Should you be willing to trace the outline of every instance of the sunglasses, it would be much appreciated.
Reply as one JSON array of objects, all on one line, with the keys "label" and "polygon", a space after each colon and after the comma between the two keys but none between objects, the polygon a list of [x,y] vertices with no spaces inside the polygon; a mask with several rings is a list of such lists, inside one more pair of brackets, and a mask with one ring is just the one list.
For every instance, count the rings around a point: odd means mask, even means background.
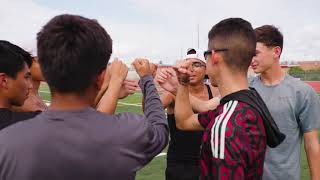
[{"label": "sunglasses", "polygon": [[209,55],[210,56],[216,52],[220,52],[227,51],[229,50],[225,48],[220,48],[222,49],[216,49],[208,50],[204,52],[204,57],[206,61],[209,59]]}]

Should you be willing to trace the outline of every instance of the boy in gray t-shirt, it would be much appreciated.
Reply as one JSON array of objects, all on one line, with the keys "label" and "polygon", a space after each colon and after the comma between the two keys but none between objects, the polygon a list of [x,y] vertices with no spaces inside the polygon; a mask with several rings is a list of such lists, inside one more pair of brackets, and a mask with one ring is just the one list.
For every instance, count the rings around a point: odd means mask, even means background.
[{"label": "boy in gray t-shirt", "polygon": [[318,137],[318,130],[320,127],[320,99],[311,87],[299,80],[285,74],[282,70],[279,62],[283,44],[283,36],[275,26],[266,25],[255,29],[257,40],[256,55],[253,60],[251,65],[255,73],[260,73],[260,75],[250,80],[250,86],[256,89],[266,104],[273,118],[277,124],[281,132],[287,136],[284,142],[275,148],[268,148],[266,154],[264,166],[264,171],[263,180],[300,180],[300,148],[303,136],[305,149],[308,159],[310,169],[311,179],[320,179],[320,147]]},{"label": "boy in gray t-shirt", "polygon": [[293,78],[287,74],[280,83],[280,84],[272,86],[265,86],[260,79],[260,76],[253,78],[250,82],[250,86],[254,87],[259,93],[263,99],[282,133],[286,134],[286,138],[282,144],[275,148],[268,148],[266,154],[264,166],[264,175],[265,179],[289,179],[291,180],[300,179],[300,147],[302,140],[303,134],[316,129],[320,127],[320,117],[319,119],[320,102],[319,98],[311,87],[301,81]]}]

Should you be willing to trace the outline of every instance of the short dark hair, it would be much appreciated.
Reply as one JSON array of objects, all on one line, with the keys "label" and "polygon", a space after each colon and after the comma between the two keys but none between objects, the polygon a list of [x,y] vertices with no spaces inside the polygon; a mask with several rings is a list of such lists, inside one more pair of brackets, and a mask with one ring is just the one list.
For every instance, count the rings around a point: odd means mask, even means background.
[{"label": "short dark hair", "polygon": [[32,63],[32,59],[31,54],[21,48],[20,47],[9,42],[4,40],[0,40],[0,72],[4,73],[13,78],[16,78],[17,73],[23,69],[26,63],[29,67],[30,67]]},{"label": "short dark hair", "polygon": [[254,30],[256,35],[257,42],[263,43],[264,45],[268,47],[272,47],[279,46],[281,49],[282,51],[283,47],[283,36],[279,29],[272,25],[266,25],[259,27]]},{"label": "short dark hair", "polygon": [[255,53],[256,49],[256,40],[253,28],[249,22],[240,18],[229,18],[224,20],[223,20],[218,23],[214,26],[212,28],[209,32],[208,36],[209,40],[209,48],[214,49],[227,49],[227,51],[221,52],[225,62],[230,69],[234,71],[240,72],[247,72],[249,66]]},{"label": "short dark hair", "polygon": [[56,91],[66,93],[81,93],[88,88],[96,77],[107,65],[112,53],[112,41],[110,37],[103,27],[95,20],[75,15],[64,14],[55,17],[48,22],[37,35],[38,60],[44,76],[52,92]]}]

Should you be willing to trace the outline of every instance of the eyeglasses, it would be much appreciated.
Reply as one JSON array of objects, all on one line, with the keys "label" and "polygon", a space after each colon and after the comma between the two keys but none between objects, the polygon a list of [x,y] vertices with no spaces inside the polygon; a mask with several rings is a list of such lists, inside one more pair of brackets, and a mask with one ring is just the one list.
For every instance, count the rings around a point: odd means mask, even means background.
[{"label": "eyeglasses", "polygon": [[191,68],[196,68],[205,67],[207,66],[200,62],[193,62],[191,66],[193,67]]},{"label": "eyeglasses", "polygon": [[216,52],[228,51],[228,49],[224,48],[220,48],[222,49],[216,49],[208,50],[204,52],[204,57],[206,61],[208,60],[209,56],[210,55],[214,54]]}]

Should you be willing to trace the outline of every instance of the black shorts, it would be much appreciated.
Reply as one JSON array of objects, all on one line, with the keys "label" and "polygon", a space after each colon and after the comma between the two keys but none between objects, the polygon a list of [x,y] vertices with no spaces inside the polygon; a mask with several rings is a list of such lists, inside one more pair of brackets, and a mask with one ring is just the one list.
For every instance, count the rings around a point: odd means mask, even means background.
[{"label": "black shorts", "polygon": [[200,165],[196,165],[185,163],[187,164],[181,163],[169,163],[171,164],[167,164],[166,173],[165,171],[166,176],[166,180],[199,180],[201,171],[200,169]]}]

